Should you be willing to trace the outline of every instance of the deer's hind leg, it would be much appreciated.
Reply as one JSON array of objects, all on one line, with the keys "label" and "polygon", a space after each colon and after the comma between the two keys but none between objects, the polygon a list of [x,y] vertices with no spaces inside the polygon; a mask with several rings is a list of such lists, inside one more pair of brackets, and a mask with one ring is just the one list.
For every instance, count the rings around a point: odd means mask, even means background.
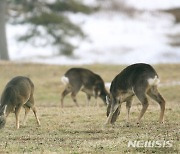
[{"label": "deer's hind leg", "polygon": [[87,101],[87,105],[89,108],[90,105],[91,95],[90,95],[86,93]]},{"label": "deer's hind leg", "polygon": [[33,104],[31,107],[32,110],[34,114],[38,124],[40,127],[40,122],[38,116],[37,115],[37,111],[35,106],[34,105],[34,97],[32,95],[29,100],[31,103],[32,104]]},{"label": "deer's hind leg", "polygon": [[73,101],[76,105],[78,108],[79,106],[79,105],[76,98],[77,93],[80,91],[82,85],[81,84],[77,84],[72,86],[72,90],[71,97]]},{"label": "deer's hind leg", "polygon": [[34,106],[30,109],[32,109],[34,114],[37,121],[38,126],[40,126],[40,122],[38,116],[37,115],[37,111],[35,106]]},{"label": "deer's hind leg", "polygon": [[24,106],[23,104],[24,110],[25,108],[25,113],[23,123],[23,125],[26,125],[27,117],[28,114],[30,110],[30,107],[29,106],[25,104]]},{"label": "deer's hind leg", "polygon": [[147,95],[146,97],[147,86],[145,85],[140,86],[142,87],[136,86],[138,87],[134,88],[134,91],[137,97],[140,101],[142,104],[142,108],[139,116],[138,119],[137,123],[139,124],[141,119],[146,111],[149,105]]},{"label": "deer's hind leg", "polygon": [[129,123],[129,119],[130,109],[132,104],[133,98],[133,96],[129,98],[126,102],[126,107],[127,113],[126,122],[128,126]]},{"label": "deer's hind leg", "polygon": [[15,107],[15,111],[16,123],[16,129],[19,129],[19,115],[21,108],[22,104],[21,103],[19,104]]},{"label": "deer's hind leg", "polygon": [[40,127],[40,122],[38,116],[37,117],[37,112],[36,108],[34,104],[34,99],[33,95],[31,95],[28,101],[24,106],[25,108],[25,113],[24,122],[25,124],[27,117],[28,112],[29,114],[30,108],[31,108],[34,114],[37,121],[37,123]]},{"label": "deer's hind leg", "polygon": [[73,101],[76,105],[78,108],[79,106],[79,105],[76,98],[77,92],[78,91],[74,91],[71,93],[71,97]]},{"label": "deer's hind leg", "polygon": [[61,97],[61,106],[63,109],[64,105],[64,97],[70,93],[71,92],[71,88],[70,87],[66,87],[64,91],[62,92]]},{"label": "deer's hind leg", "polygon": [[162,123],[164,119],[165,104],[165,100],[164,99],[158,91],[157,86],[154,86],[150,88],[147,93],[152,99],[159,103],[161,110],[160,114],[159,121],[160,122]]}]

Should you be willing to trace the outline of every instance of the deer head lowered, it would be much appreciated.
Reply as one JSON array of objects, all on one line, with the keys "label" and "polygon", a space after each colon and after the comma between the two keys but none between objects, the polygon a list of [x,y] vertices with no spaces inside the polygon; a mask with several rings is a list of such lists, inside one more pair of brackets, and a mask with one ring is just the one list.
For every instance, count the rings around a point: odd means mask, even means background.
[{"label": "deer head lowered", "polygon": [[18,130],[19,126],[19,113],[22,106],[25,108],[25,114],[23,124],[25,124],[28,112],[32,109],[36,118],[38,125],[40,125],[40,122],[38,118],[36,113],[36,109],[34,105],[34,99],[33,95],[34,91],[34,85],[30,79],[26,77],[20,76],[16,76],[18,77],[15,77],[7,83],[7,84],[2,94],[0,102],[0,128],[2,128],[5,126],[6,120],[6,119],[11,112],[13,112],[15,113],[16,121],[16,127]]},{"label": "deer head lowered", "polygon": [[113,124],[116,120],[118,116],[120,113],[121,104],[126,101],[127,117],[127,122],[129,122],[129,114],[132,102],[134,96],[137,96],[142,105],[142,109],[138,118],[137,124],[138,124],[146,111],[148,106],[149,105],[147,96],[151,97],[154,100],[160,105],[161,110],[159,120],[159,122],[163,122],[164,113],[165,109],[165,101],[161,95],[158,91],[157,87],[159,82],[160,82],[158,75],[154,69],[153,67],[148,64],[140,63],[136,64],[134,64],[127,67],[114,78],[111,84],[110,91],[110,97],[107,97],[107,105],[108,103],[107,112],[107,119],[106,124]]},{"label": "deer head lowered", "polygon": [[99,96],[103,101],[106,106],[106,97],[108,94],[108,92],[106,91],[103,79],[98,75],[87,69],[83,68],[72,68],[70,69],[69,69],[61,79],[61,80],[66,86],[64,91],[62,92],[61,97],[61,107],[63,107],[63,102],[64,98],[67,94],[71,93],[71,96],[76,106],[79,106],[77,102],[76,97],[77,94],[80,90],[86,93],[87,97],[87,103],[88,105],[92,95],[93,96],[94,96],[96,100]]}]

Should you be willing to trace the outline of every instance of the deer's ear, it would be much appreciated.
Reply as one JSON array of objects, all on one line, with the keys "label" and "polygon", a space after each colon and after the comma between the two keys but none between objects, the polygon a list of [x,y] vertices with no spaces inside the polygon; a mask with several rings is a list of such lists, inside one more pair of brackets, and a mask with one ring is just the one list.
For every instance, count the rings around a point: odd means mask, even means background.
[{"label": "deer's ear", "polygon": [[106,99],[106,104],[109,105],[110,103],[110,98],[107,94]]}]

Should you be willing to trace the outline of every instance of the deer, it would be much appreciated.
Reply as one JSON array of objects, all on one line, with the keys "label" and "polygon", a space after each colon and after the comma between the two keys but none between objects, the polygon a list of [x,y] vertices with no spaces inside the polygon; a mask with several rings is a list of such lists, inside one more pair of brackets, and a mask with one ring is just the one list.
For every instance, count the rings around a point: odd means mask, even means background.
[{"label": "deer", "polygon": [[97,98],[100,97],[103,101],[106,106],[106,97],[108,94],[108,93],[105,87],[103,79],[97,74],[96,74],[90,70],[83,68],[70,68],[64,75],[61,79],[62,83],[64,83],[65,87],[65,88],[61,95],[61,107],[63,108],[64,101],[64,97],[70,93],[73,101],[76,105],[78,107],[79,105],[77,101],[76,96],[79,91],[86,93],[87,99],[87,104],[89,107],[89,103],[92,96],[95,97],[96,102],[97,104]]},{"label": "deer", "polygon": [[25,110],[25,114],[23,122],[23,125],[25,125],[27,117],[27,113],[28,114],[31,108],[33,111],[38,124],[40,127],[40,122],[37,116],[37,113],[36,108],[34,104],[34,95],[33,97],[34,89],[34,85],[32,81],[27,77],[21,76],[16,76],[9,81],[5,87],[3,92],[2,93],[0,101],[0,128],[2,128],[4,127],[6,123],[6,119],[11,112],[15,113],[16,123],[16,129],[19,129],[19,114],[22,106],[23,106]]},{"label": "deer", "polygon": [[153,67],[151,65],[143,63],[138,63],[127,66],[124,70],[123,70],[112,80],[110,88],[110,96],[106,98],[107,104],[107,119],[105,125],[114,124],[118,117],[120,113],[121,105],[124,102],[126,102],[127,118],[126,116],[127,127],[129,124],[129,116],[130,110],[134,96],[138,98],[142,105],[142,108],[139,116],[137,122],[137,124],[139,124],[141,119],[146,111],[148,107],[149,103],[148,98],[149,97],[156,101],[160,106],[161,112],[160,111],[159,123],[163,123],[164,118],[165,106],[165,101],[161,94],[159,93],[158,89],[158,85],[160,81],[159,77],[157,73]]}]

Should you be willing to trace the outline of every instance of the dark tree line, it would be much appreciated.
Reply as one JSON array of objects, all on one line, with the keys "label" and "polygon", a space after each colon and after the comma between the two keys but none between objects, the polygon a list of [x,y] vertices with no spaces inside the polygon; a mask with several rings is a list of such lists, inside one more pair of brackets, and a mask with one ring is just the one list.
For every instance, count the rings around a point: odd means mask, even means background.
[{"label": "dark tree line", "polygon": [[6,18],[5,20],[6,12],[6,0],[0,0],[0,59],[7,60],[9,59],[7,44],[6,35],[6,28],[5,30],[6,26],[5,28]]}]

